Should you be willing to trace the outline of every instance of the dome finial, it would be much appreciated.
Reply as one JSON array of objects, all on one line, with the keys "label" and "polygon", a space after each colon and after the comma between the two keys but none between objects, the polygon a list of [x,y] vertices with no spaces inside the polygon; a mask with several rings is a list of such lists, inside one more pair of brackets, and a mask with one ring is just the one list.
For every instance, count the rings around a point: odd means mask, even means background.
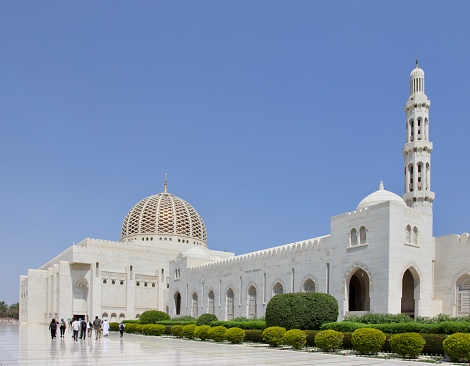
[{"label": "dome finial", "polygon": [[165,173],[164,176],[164,193],[167,193],[167,174],[169,173]]},{"label": "dome finial", "polygon": [[419,68],[419,65],[418,58],[416,58],[416,68]]},{"label": "dome finial", "polygon": [[380,181],[379,188],[379,190],[384,190],[384,188],[383,181]]}]

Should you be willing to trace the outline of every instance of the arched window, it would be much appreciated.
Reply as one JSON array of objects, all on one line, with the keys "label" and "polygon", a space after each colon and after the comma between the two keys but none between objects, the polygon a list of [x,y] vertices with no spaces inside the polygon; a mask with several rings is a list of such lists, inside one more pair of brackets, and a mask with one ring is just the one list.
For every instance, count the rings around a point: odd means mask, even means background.
[{"label": "arched window", "polygon": [[418,118],[417,121],[417,139],[420,140],[422,139],[422,131],[421,133],[422,127],[422,122],[421,118]]},{"label": "arched window", "polygon": [[466,275],[460,278],[457,282],[457,305],[458,315],[470,315],[470,276]]},{"label": "arched window", "polygon": [[140,314],[136,314],[136,319],[139,319],[140,318]]},{"label": "arched window", "polygon": [[256,318],[257,312],[257,294],[256,289],[254,286],[250,286],[248,290],[248,302],[247,306],[248,306],[247,312],[248,314],[248,318],[251,319]]},{"label": "arched window", "polygon": [[418,230],[416,226],[415,226],[413,230],[413,243],[417,244],[418,242]]},{"label": "arched window", "polygon": [[125,316],[122,312],[119,316],[119,321],[121,321],[125,320]]},{"label": "arched window", "polygon": [[413,165],[411,164],[410,163],[408,167],[409,173],[409,192],[412,192],[413,190],[414,172]]},{"label": "arched window", "polygon": [[198,317],[198,297],[196,292],[195,291],[192,295],[192,299],[191,316],[192,316],[196,318]]},{"label": "arched window", "polygon": [[312,293],[310,292],[315,292],[315,284],[313,280],[309,278],[309,279],[306,280],[303,285],[303,292],[307,292]]},{"label": "arched window", "polygon": [[409,122],[410,126],[410,142],[414,141],[414,122],[412,118]]},{"label": "arched window", "polygon": [[181,313],[181,296],[179,292],[176,292],[174,296],[175,314],[176,315],[180,315]]},{"label": "arched window", "polygon": [[365,244],[366,242],[366,230],[364,226],[361,226],[360,231],[360,244]]},{"label": "arched window", "polygon": [[351,246],[356,245],[357,245],[357,232],[355,228],[353,228],[350,233],[350,236]]},{"label": "arched window", "polygon": [[111,317],[110,321],[112,322],[116,322],[117,320],[117,318],[116,313],[112,313],[111,316]]},{"label": "arched window", "polygon": [[211,289],[208,294],[208,308],[207,312],[210,314],[214,314],[215,313],[214,298],[215,298],[214,293]]},{"label": "arched window", "polygon": [[425,186],[425,190],[429,190],[430,188],[429,178],[430,174],[430,166],[428,162],[426,165],[426,171]]},{"label": "arched window", "polygon": [[105,311],[102,315],[102,319],[103,321],[108,319],[108,315]]},{"label": "arched window", "polygon": [[418,163],[417,168],[417,183],[418,191],[422,190],[422,185],[423,165],[422,163]]},{"label": "arched window", "polygon": [[231,288],[227,290],[226,297],[226,306],[227,320],[230,320],[234,318],[234,293],[232,289]]},{"label": "arched window", "polygon": [[284,292],[284,291],[283,287],[281,283],[277,282],[273,287],[273,291],[274,295],[283,294]]},{"label": "arched window", "polygon": [[411,243],[411,226],[409,225],[407,225],[406,230],[406,241],[407,243]]}]

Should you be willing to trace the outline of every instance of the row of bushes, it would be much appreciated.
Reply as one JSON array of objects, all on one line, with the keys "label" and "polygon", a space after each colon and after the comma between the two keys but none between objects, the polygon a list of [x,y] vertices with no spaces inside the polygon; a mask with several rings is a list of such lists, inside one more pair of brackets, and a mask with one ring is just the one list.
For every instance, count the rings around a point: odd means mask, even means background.
[{"label": "row of bushes", "polygon": [[443,334],[466,333],[470,333],[470,322],[459,322],[453,321],[427,324],[414,322],[391,323],[375,324],[368,324],[343,321],[341,322],[335,322],[323,324],[320,329],[323,330],[334,330],[342,332],[353,332],[358,329],[367,327],[376,329],[386,333],[394,334],[411,332],[431,334]]},{"label": "row of bushes", "polygon": [[470,316],[458,317],[452,317],[446,314],[439,314],[433,317],[420,317],[412,318],[405,314],[390,314],[368,313],[369,314],[357,315],[349,315],[345,316],[344,321],[351,322],[369,324],[401,323],[406,322],[413,322],[427,324],[435,324],[445,322],[470,322]]}]

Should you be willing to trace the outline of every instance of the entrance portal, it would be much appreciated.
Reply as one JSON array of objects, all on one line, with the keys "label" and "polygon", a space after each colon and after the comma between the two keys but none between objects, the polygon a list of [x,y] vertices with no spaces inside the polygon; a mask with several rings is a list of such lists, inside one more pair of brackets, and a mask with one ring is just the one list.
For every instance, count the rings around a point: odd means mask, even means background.
[{"label": "entrance portal", "polygon": [[369,277],[367,273],[362,269],[357,269],[351,277],[349,281],[349,311],[370,311],[369,286]]}]

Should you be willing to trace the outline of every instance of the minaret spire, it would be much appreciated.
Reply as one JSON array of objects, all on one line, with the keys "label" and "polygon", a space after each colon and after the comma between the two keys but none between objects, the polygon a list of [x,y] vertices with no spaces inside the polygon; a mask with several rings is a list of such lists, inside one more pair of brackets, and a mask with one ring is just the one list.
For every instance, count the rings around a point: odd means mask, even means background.
[{"label": "minaret spire", "polygon": [[164,176],[164,193],[167,193],[167,174],[169,173],[165,173]]},{"label": "minaret spire", "polygon": [[410,95],[405,105],[406,121],[406,142],[403,150],[404,162],[405,184],[403,198],[406,202],[408,206],[424,211],[428,211],[432,212],[432,203],[435,196],[431,189],[431,153],[433,148],[433,144],[429,139],[429,110],[431,102],[427,97],[425,93],[424,71],[418,66],[418,59],[416,59],[416,68],[411,71],[410,78]]}]

